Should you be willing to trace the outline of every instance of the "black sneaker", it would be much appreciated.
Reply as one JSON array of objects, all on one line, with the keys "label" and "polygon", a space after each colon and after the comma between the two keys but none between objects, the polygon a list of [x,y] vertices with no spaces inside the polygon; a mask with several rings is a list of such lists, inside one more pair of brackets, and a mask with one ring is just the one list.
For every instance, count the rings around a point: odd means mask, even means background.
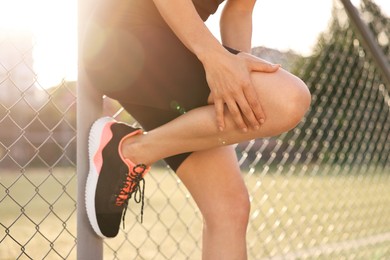
[{"label": "black sneaker", "polygon": [[144,196],[143,198],[144,185],[141,191],[140,183],[144,184],[144,175],[148,172],[150,168],[143,164],[136,165],[129,160],[123,157],[119,148],[123,138],[143,133],[141,129],[136,129],[124,123],[120,123],[109,117],[104,117],[97,120],[93,125],[90,131],[89,140],[89,172],[86,185],[86,208],[88,217],[94,231],[102,238],[109,238],[114,237],[118,234],[121,221],[124,218],[129,200],[134,193],[134,198],[137,203],[142,202],[141,209],[141,219],[143,214]]}]

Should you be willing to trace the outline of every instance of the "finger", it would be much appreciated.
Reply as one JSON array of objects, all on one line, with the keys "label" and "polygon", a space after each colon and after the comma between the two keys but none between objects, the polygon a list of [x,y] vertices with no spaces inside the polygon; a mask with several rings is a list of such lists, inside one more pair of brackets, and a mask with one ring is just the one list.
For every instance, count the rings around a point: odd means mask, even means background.
[{"label": "finger", "polygon": [[222,100],[214,100],[214,105],[216,114],[216,118],[217,124],[219,131],[223,131],[225,127],[224,114],[224,104]]},{"label": "finger", "polygon": [[[264,111],[262,107],[261,102],[257,95],[256,91],[255,91],[253,86],[252,85],[249,87],[244,88],[244,93],[247,101],[252,111],[253,112],[257,122],[261,124],[260,125],[264,123],[266,118]],[[257,127],[253,124],[254,127],[256,128]]]},{"label": "finger", "polygon": [[247,132],[248,130],[248,128],[243,119],[242,114],[235,100],[230,100],[225,102],[231,115],[238,128],[242,129],[242,131]]},{"label": "finger", "polygon": [[266,62],[260,61],[251,61],[249,67],[252,71],[254,71],[270,73],[276,72],[280,67],[280,65],[278,64],[274,64]]},{"label": "finger", "polygon": [[255,56],[248,53],[241,53],[237,54],[240,55],[248,60],[248,64],[250,69],[253,71],[266,72],[271,73],[276,71],[282,66],[279,64],[274,64],[270,62],[259,58]]},{"label": "finger", "polygon": [[262,107],[261,102],[261,101],[257,99],[255,100],[248,100],[248,102],[250,105],[255,115],[255,117],[257,121],[260,125],[264,124],[265,120],[266,120],[266,116]]},{"label": "finger", "polygon": [[250,125],[255,129],[257,130],[260,127],[258,119],[257,119],[255,114],[248,101],[244,95],[243,94],[242,98],[238,98],[237,101],[237,103],[241,112],[241,116],[245,117]]}]

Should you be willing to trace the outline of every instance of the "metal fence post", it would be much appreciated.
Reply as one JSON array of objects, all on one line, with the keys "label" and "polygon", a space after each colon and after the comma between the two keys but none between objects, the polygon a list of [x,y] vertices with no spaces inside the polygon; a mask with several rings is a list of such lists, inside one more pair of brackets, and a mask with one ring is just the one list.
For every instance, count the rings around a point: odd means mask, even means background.
[{"label": "metal fence post", "polygon": [[[94,120],[100,116],[102,112],[102,96],[93,89],[85,74],[81,66],[79,66],[78,73],[77,100],[77,178],[78,182],[77,197],[78,206],[77,219],[77,258],[81,260],[91,259],[96,260],[103,259],[103,242],[93,231],[87,218],[84,198],[86,178],[88,171],[88,145],[87,147],[89,129]],[[78,20],[79,47],[82,41],[84,31],[88,17],[94,5],[96,5],[96,1],[90,0],[78,0]],[[79,55],[82,50],[79,48]]]}]

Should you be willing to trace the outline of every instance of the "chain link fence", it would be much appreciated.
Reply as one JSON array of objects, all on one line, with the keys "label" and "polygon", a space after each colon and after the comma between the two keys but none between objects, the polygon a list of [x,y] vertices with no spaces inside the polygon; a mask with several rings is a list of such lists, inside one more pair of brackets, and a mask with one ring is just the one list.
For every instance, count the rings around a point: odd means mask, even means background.
[{"label": "chain link fence", "polygon": [[[270,138],[239,144],[236,148],[243,174],[249,190],[252,206],[248,231],[248,259],[390,259],[390,85],[385,79],[348,18],[345,9],[336,1],[328,30],[322,33],[313,53],[306,58],[292,53],[282,53],[263,48],[254,48],[253,53],[274,62],[279,62],[304,79],[313,94],[312,107],[300,125],[292,131],[276,138]],[[76,218],[76,83],[64,82],[50,89],[42,88],[33,67],[33,38],[27,34],[21,38],[2,31],[0,35],[0,192],[0,259],[75,259],[77,245]],[[159,162],[146,177],[147,184],[144,223],[136,221],[139,210],[138,205],[130,204],[125,227],[116,238],[104,241],[104,259],[201,259],[201,215],[188,192],[172,172]],[[390,21],[372,1],[364,0],[360,6],[360,15],[368,25],[382,51],[390,62]],[[103,113],[121,120],[136,123],[116,102],[106,98],[103,103]]]}]

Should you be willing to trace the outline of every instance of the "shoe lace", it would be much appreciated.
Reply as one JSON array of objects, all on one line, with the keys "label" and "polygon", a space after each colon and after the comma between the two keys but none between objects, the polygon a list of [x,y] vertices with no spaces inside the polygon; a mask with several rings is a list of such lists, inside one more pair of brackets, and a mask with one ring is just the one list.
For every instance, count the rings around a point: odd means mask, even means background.
[{"label": "shoe lace", "polygon": [[116,197],[116,202],[115,202],[117,206],[124,206],[124,211],[122,215],[123,228],[125,228],[125,216],[127,211],[127,207],[130,199],[134,193],[134,201],[137,203],[141,203],[141,224],[143,221],[144,195],[145,187],[145,181],[143,177],[147,166],[143,164],[139,164],[134,166],[132,170],[125,174],[121,189],[119,193]]}]

